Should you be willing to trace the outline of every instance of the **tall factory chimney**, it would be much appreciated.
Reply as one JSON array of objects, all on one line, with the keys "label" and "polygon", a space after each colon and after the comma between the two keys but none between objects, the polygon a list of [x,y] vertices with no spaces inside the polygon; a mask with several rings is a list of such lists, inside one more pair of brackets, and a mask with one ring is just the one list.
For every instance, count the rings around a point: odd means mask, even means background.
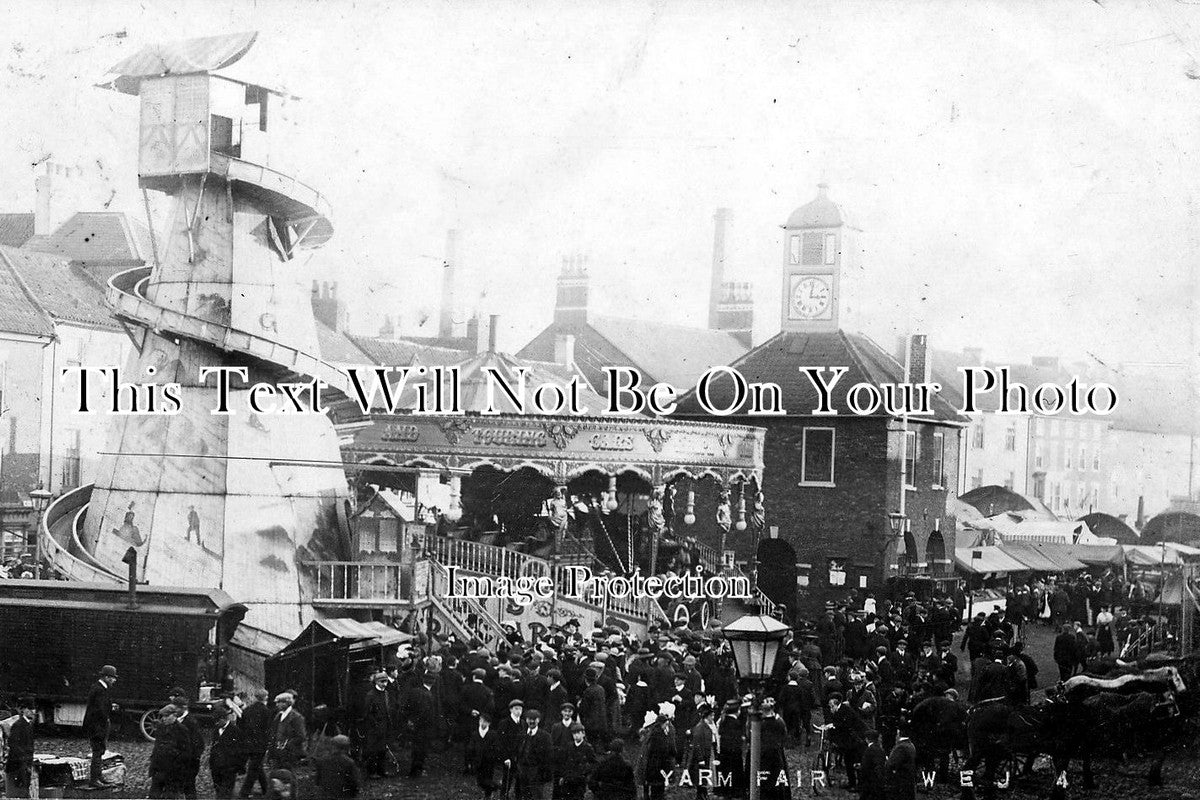
[{"label": "tall factory chimney", "polygon": [[723,286],[726,260],[726,240],[728,227],[732,219],[732,211],[727,208],[718,208],[714,215],[714,242],[713,246],[708,321],[708,328],[715,330],[720,329],[719,307],[724,298],[725,290]]},{"label": "tall factory chimney", "polygon": [[438,336],[442,338],[453,338],[455,334],[455,324],[454,319],[457,303],[456,293],[457,271],[457,256],[458,230],[451,229],[447,232],[444,259],[442,294],[439,321]]}]

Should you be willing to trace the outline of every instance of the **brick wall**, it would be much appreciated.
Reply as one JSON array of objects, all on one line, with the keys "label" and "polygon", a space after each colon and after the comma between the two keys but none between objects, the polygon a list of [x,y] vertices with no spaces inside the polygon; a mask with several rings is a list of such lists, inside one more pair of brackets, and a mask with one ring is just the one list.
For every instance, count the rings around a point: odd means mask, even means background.
[{"label": "brick wall", "polygon": [[[898,423],[876,418],[837,417],[833,418],[795,417],[785,419],[747,418],[730,421],[767,427],[764,454],[764,485],[767,525],[779,527],[779,535],[795,548],[798,563],[811,565],[797,574],[808,577],[808,586],[797,587],[797,607],[803,614],[821,607],[827,599],[841,599],[865,577],[866,589],[880,595],[885,588],[881,569],[890,532],[888,513],[899,509],[899,464],[901,435]],[[908,491],[906,511],[919,560],[924,562],[929,535],[936,529],[940,530],[947,559],[953,559],[954,523],[945,513],[947,488],[935,479],[935,462],[931,455],[936,433],[944,434],[945,446],[941,473],[951,477],[949,491],[953,491],[953,476],[957,473],[958,429],[919,423],[910,423],[910,429],[917,433],[922,449],[912,481],[916,489]],[[834,427],[835,443],[834,487],[801,486],[801,438],[804,427]],[[712,499],[697,494],[695,536],[713,545],[714,526],[710,525]],[[729,547],[737,551],[739,560],[752,557],[753,535],[730,535]],[[841,560],[846,572],[843,585],[830,585],[829,559]],[[896,562],[894,548],[886,552],[892,564]]]}]

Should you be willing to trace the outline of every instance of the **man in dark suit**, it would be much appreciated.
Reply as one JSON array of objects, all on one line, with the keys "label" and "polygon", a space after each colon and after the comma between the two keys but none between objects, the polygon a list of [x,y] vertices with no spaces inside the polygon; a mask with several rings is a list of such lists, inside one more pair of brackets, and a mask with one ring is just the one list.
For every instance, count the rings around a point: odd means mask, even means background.
[{"label": "man in dark suit", "polygon": [[110,718],[113,707],[110,690],[117,680],[117,671],[114,666],[106,665],[101,668],[97,681],[91,688],[88,697],[83,723],[83,732],[88,737],[91,747],[90,786],[94,788],[109,788],[109,784],[103,781],[101,773],[101,761],[106,750],[109,732]]},{"label": "man in dark suit", "polygon": [[359,745],[367,777],[380,778],[386,777],[387,747],[396,734],[394,721],[398,715],[397,701],[393,698],[387,674],[380,670],[373,677],[373,687],[367,691],[361,706],[362,711],[358,723]]},{"label": "man in dark suit", "polygon": [[410,732],[412,749],[408,778],[417,778],[423,774],[426,756],[437,734],[437,715],[433,690],[434,676],[426,674],[420,683],[408,690],[402,700],[400,716]]},{"label": "man in dark suit", "polygon": [[187,746],[180,756],[180,789],[188,800],[194,800],[197,796],[196,783],[205,747],[205,740],[198,721],[189,711],[189,699],[181,688],[177,687],[169,691],[171,702],[179,711],[177,722],[187,734],[185,738]]},{"label": "man in dark suit", "polygon": [[879,732],[873,729],[866,731],[865,737],[867,744],[859,769],[859,793],[860,800],[885,800],[885,767],[887,756],[883,749]]},{"label": "man in dark suit", "polygon": [[[460,703],[461,715],[460,719],[461,737],[466,741],[475,733],[479,717],[486,714],[491,718],[495,713],[493,692],[484,684],[486,670],[478,667],[472,671],[470,680],[463,685],[460,694]],[[470,757],[470,748],[464,751],[464,771],[470,775],[475,766]]]},{"label": "man in dark suit", "polygon": [[479,787],[483,792],[483,797],[487,800],[499,786],[496,780],[496,771],[503,758],[499,737],[492,725],[491,715],[487,712],[481,712],[477,719],[477,727],[469,733],[465,746],[465,759],[472,769]]},{"label": "man in dark suit", "polygon": [[551,776],[553,757],[550,734],[540,728],[541,714],[534,709],[525,713],[527,729],[519,744],[515,765],[517,776],[516,784],[517,800],[545,800],[545,785]]},{"label": "man in dark suit", "polygon": [[19,713],[8,734],[8,752],[5,767],[5,797],[27,797],[33,769],[35,748],[32,723],[36,716],[34,700],[30,697],[23,697],[18,700],[17,707]]},{"label": "man in dark suit", "polygon": [[239,792],[240,797],[248,797],[252,791],[256,782],[260,785],[264,796],[268,793],[269,785],[263,765],[264,758],[270,748],[272,728],[272,714],[266,703],[268,693],[262,689],[255,691],[255,702],[245,708],[238,723],[239,737],[245,757],[245,777]]},{"label": "man in dark suit", "polygon": [[272,722],[271,729],[269,762],[277,769],[293,771],[305,754],[305,746],[307,735],[304,718],[293,707],[293,695],[285,692],[276,696],[274,701],[277,712]]},{"label": "man in dark suit", "polygon": [[327,753],[315,760],[315,780],[320,792],[320,796],[332,800],[357,797],[362,783],[358,768],[349,754],[351,741],[347,735],[335,735],[330,741],[330,747]]},{"label": "man in dark suit", "polygon": [[908,726],[901,725],[896,743],[888,757],[885,766],[885,782],[886,800],[915,800],[917,776],[915,746],[909,737]]},{"label": "man in dark suit", "polygon": [[215,796],[218,800],[226,800],[234,796],[234,788],[238,774],[244,758],[239,736],[238,726],[234,723],[232,711],[226,704],[220,703],[213,708],[216,722],[209,751],[209,764]]}]

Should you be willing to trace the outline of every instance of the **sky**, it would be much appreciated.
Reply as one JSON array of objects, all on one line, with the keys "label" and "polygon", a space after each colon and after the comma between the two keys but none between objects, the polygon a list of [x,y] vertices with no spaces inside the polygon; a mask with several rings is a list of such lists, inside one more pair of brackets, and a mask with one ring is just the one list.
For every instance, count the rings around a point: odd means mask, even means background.
[{"label": "sky", "polygon": [[1200,291],[1200,79],[1200,3],[1182,0],[1002,2],[622,2],[559,4],[540,2],[243,2],[76,2],[0,3],[4,136],[0,143],[0,211],[32,210],[36,164],[46,159],[89,170],[111,208],[144,214],[136,181],[137,99],[93,87],[113,64],[146,44],[225,32],[259,30],[255,53],[300,101],[290,102],[286,140],[296,176],[326,193],[334,210],[335,238],[301,268],[338,282],[356,330],[374,331],[385,314],[399,315],[403,329],[437,314],[446,230],[459,229],[461,320],[474,310],[500,314],[500,346],[515,351],[551,321],[556,275],[565,255],[589,256],[592,306],[599,313],[705,325],[715,208],[734,211],[726,278],[755,283],[757,343],[778,331],[783,250],[781,225],[794,208],[812,199],[821,180],[863,235],[863,268],[843,277],[842,324],[889,347],[899,333],[924,332],[936,348],[982,347],[987,358],[1016,361],[1040,354],[1118,362],[1195,360]]}]

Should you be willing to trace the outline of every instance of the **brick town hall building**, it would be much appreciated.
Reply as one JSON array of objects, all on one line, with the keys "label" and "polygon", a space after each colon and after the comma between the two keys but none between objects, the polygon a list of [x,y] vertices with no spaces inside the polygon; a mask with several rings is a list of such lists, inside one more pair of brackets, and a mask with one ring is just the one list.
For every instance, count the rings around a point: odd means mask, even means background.
[{"label": "brick town hall building", "polygon": [[[859,417],[846,405],[847,390],[856,383],[905,383],[906,366],[866,336],[842,330],[838,321],[843,275],[856,274],[857,234],[822,185],[817,198],[793,212],[783,227],[781,332],[731,363],[750,382],[769,382],[779,385],[786,416],[748,416],[740,411],[722,421],[766,427],[763,489],[767,525],[794,548],[796,559],[796,596],[788,596],[787,583],[760,581],[770,599],[806,612],[855,588],[882,594],[895,579],[925,581],[953,574],[954,521],[947,511],[947,498],[955,492],[960,429],[968,421],[935,395],[932,416],[900,418],[883,412]],[[847,369],[832,393],[836,415],[815,416],[819,396],[801,367],[843,367]],[[928,380],[924,336],[913,336],[910,359],[913,383]],[[711,395],[715,408],[732,406],[733,381],[723,378],[715,382]],[[708,418],[693,393],[683,398],[676,416]],[[752,557],[753,540],[734,539],[739,559]],[[763,560],[761,576],[780,567]]]}]

